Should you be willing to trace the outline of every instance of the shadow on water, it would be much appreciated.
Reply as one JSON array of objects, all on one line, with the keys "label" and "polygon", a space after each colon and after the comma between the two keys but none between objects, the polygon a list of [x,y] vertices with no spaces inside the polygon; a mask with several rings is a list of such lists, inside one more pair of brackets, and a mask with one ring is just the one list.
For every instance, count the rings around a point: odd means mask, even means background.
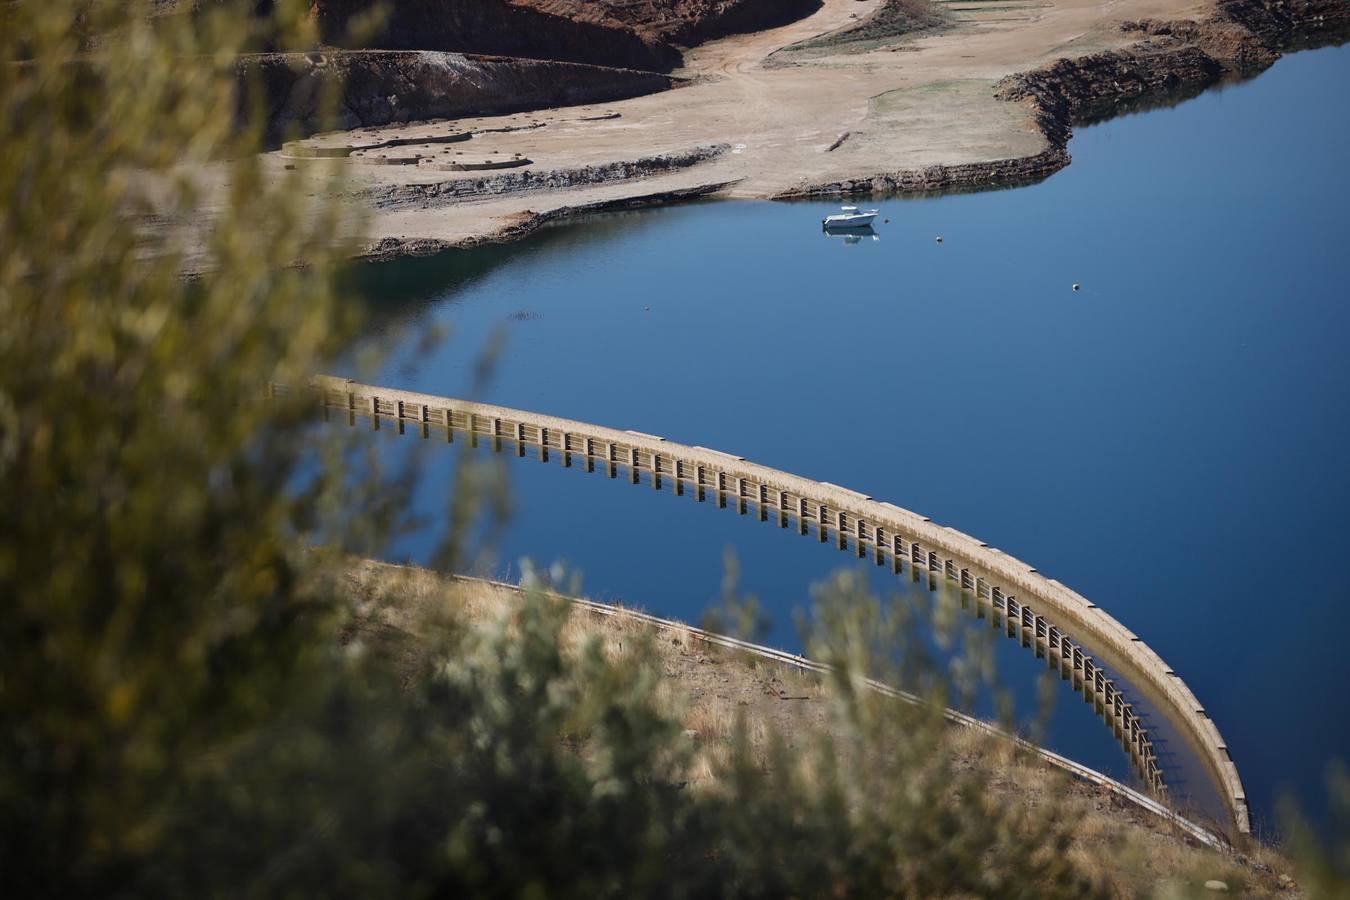
[{"label": "shadow on water", "polygon": [[[578,250],[586,246],[605,243],[621,232],[661,227],[646,210],[636,209],[577,215],[544,226],[526,240],[449,250],[423,256],[408,256],[356,264],[344,271],[342,287],[351,296],[359,298],[378,333],[417,319],[429,306],[446,302],[520,258],[550,252]],[[848,245],[880,240],[879,234],[871,224],[859,227],[822,227],[822,235]],[[697,200],[681,204],[685,206],[706,205],[717,201]],[[525,310],[517,319],[532,319],[535,314]]]},{"label": "shadow on water", "polygon": [[568,251],[611,240],[616,233],[639,227],[657,227],[655,222],[636,211],[618,211],[577,216],[543,226],[526,241],[486,244],[476,247],[448,250],[424,256],[409,256],[357,264],[346,270],[343,286],[350,295],[360,298],[377,324],[401,320],[433,303],[449,299],[521,257],[557,250]]},{"label": "shadow on water", "polygon": [[1174,108],[1210,92],[1220,92],[1251,79],[1233,76],[1206,83],[1183,85],[1169,91],[1146,94],[1137,97],[1103,102],[1083,111],[1075,120],[1075,127],[1086,127],[1104,123],[1111,120],[1154,111]]}]

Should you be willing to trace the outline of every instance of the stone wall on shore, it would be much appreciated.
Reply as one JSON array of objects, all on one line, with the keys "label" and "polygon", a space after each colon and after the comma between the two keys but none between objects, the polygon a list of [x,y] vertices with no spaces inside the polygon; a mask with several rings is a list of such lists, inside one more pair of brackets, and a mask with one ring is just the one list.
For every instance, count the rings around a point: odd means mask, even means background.
[{"label": "stone wall on shore", "polygon": [[376,209],[423,208],[474,198],[481,198],[525,191],[557,190],[653,176],[688,167],[716,158],[729,150],[728,144],[697,147],[687,150],[636,159],[559,169],[514,171],[479,177],[462,177],[438,181],[383,185],[362,191],[361,198]]}]

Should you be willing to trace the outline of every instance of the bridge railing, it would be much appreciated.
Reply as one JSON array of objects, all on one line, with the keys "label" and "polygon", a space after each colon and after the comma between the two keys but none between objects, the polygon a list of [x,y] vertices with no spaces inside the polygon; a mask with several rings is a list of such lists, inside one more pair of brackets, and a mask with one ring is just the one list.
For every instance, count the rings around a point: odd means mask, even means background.
[{"label": "bridge railing", "polygon": [[[943,711],[944,718],[953,724],[975,730],[994,738],[1013,742],[1020,748],[1078,779],[1097,785],[1126,801],[1160,818],[1214,849],[1226,849],[1227,845],[1221,837],[1178,814],[1162,803],[1103,774],[961,711],[948,708]],[[700,642],[755,656],[806,672],[824,675],[830,671],[827,666],[799,655],[647,614],[638,610],[550,592],[550,595],[601,616],[621,616],[637,620],[661,630],[676,631]],[[874,679],[867,679],[868,687],[885,695],[913,704],[923,703],[922,698]],[[469,584],[486,584],[502,590],[518,593],[524,589],[516,585],[461,575],[450,575],[454,581]]]}]

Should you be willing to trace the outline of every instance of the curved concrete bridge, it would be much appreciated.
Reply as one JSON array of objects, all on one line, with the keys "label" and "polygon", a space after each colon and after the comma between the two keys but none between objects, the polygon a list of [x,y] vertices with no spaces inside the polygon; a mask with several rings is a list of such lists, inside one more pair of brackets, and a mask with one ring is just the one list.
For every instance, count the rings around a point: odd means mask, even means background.
[{"label": "curved concrete bridge", "polygon": [[[959,710],[947,708],[943,711],[944,718],[952,724],[977,731],[999,740],[1011,741],[1023,750],[1073,777],[1093,784],[1169,823],[1204,844],[1217,850],[1223,850],[1230,846],[1224,839],[1205,828],[1181,816],[1165,805],[1107,776]],[[697,641],[751,655],[805,672],[823,675],[829,672],[829,667],[801,656],[699,628],[618,605],[547,591],[548,595],[601,616],[633,619],[658,630],[677,633]],[[867,688],[910,704],[926,703],[923,698],[874,679],[867,679]],[[486,585],[520,595],[529,589],[523,586],[452,573],[449,579],[463,584]],[[406,567],[384,562],[385,567],[400,569]]]},{"label": "curved concrete bridge", "polygon": [[401,433],[411,426],[430,438],[433,427],[452,441],[455,430],[515,444],[521,456],[527,445],[536,445],[543,459],[556,450],[566,466],[579,457],[589,470],[604,464],[612,478],[623,465],[637,482],[640,471],[650,472],[655,488],[668,476],[677,494],[688,484],[701,495],[712,489],[723,505],[729,495],[740,505],[755,503],[762,518],[775,509],[783,526],[793,517],[804,535],[813,520],[823,542],[832,530],[843,549],[852,538],[861,558],[871,552],[879,563],[947,579],[975,600],[978,612],[1002,618],[1009,632],[1046,657],[1090,699],[1129,752],[1144,782],[1156,793],[1165,793],[1161,768],[1141,719],[1104,669],[1069,632],[1086,636],[1110,665],[1126,673],[1180,725],[1216,779],[1238,834],[1251,832],[1244,787],[1220,732],[1183,680],[1143,641],[1089,600],[1024,563],[961,532],[904,509],[851,490],[787,473],[723,452],[666,441],[660,437],[480,403],[355,383],[345,379],[322,377],[314,380],[326,417],[335,409],[345,412],[351,424],[367,415],[378,429],[381,420],[391,420]]}]

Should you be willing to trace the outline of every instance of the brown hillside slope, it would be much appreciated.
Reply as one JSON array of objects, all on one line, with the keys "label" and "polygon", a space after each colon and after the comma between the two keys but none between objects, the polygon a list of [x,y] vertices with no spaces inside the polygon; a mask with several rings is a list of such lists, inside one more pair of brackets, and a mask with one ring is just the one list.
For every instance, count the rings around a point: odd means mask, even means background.
[{"label": "brown hillside slope", "polygon": [[[673,77],[657,73],[559,61],[426,51],[373,51],[259,54],[242,58],[237,65],[243,81],[255,76],[264,93],[268,116],[268,136],[274,143],[288,134],[307,135],[321,127],[351,129],[431,118],[454,119],[617,100],[665,90],[678,83]],[[334,121],[325,124],[320,113],[324,87],[339,91]]]},{"label": "brown hillside slope", "polygon": [[762,30],[795,21],[820,7],[820,0],[513,0],[519,5],[526,5],[572,19],[626,27],[645,38],[688,46],[731,34]]},{"label": "brown hillside slope", "polygon": [[[724,35],[776,26],[800,18],[819,7],[819,0],[521,0],[391,0],[386,28],[369,44],[380,49],[456,51],[540,58],[669,72],[681,61],[675,44],[693,44]],[[352,16],[369,8],[371,0],[314,0],[312,7],[326,42],[342,43]]]}]

